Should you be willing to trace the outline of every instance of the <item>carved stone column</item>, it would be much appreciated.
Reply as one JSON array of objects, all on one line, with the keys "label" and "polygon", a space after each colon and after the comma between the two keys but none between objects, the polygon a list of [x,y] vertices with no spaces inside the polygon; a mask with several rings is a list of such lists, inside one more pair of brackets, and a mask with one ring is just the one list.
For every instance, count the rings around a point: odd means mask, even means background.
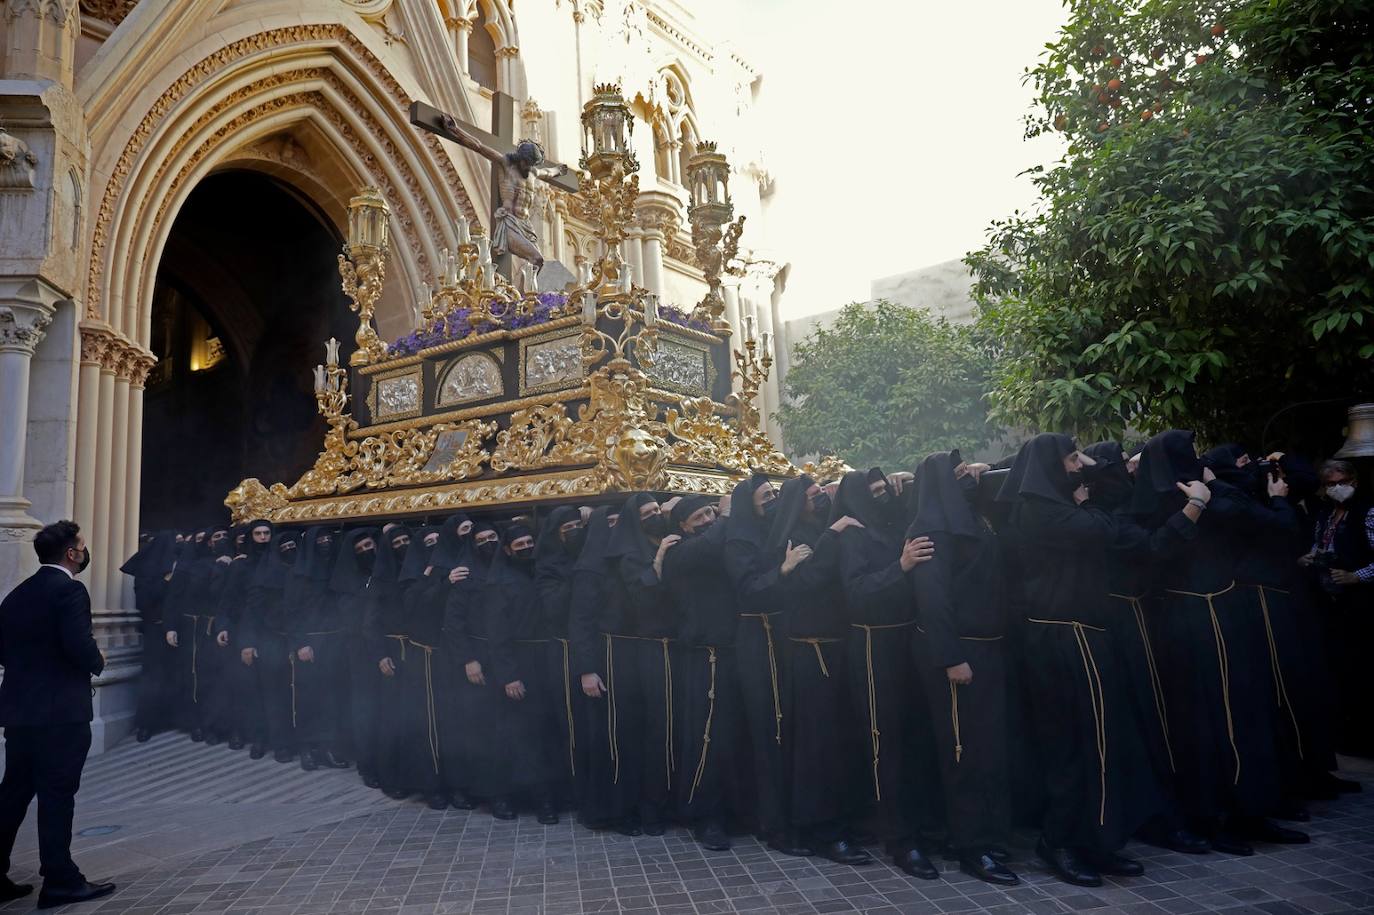
[{"label": "carved stone column", "polygon": [[[732,329],[731,338],[729,344],[732,350],[741,348],[744,340],[743,333],[742,316],[739,287],[739,279],[728,275],[722,278],[722,290],[725,303],[725,316]],[[737,382],[732,382],[732,389],[737,389]]]},{"label": "carved stone column", "polygon": [[30,362],[52,318],[56,293],[37,280],[21,285],[6,283],[10,288],[0,293],[0,541],[7,545],[0,555],[0,581],[15,582],[38,565],[28,544],[42,524],[28,513],[30,503],[23,493],[28,414]]},{"label": "carved stone column", "polygon": [[469,64],[469,39],[473,24],[472,20],[465,18],[451,18],[447,20],[453,42],[455,57],[461,72],[467,75]]},{"label": "carved stone column", "polygon": [[664,250],[667,238],[679,220],[679,202],[664,195],[655,195],[647,201],[642,193],[637,214],[637,220],[642,238],[641,262],[642,266],[643,286],[651,292],[662,296],[666,293],[664,281]]}]

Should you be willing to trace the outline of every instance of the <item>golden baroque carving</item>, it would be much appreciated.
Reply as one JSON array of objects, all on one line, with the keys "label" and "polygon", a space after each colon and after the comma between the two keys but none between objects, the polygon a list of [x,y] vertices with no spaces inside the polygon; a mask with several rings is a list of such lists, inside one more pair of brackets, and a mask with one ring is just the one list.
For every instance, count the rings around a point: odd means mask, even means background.
[{"label": "golden baroque carving", "polygon": [[256,477],[244,480],[225,497],[224,504],[229,510],[235,523],[245,523],[252,520],[273,518],[275,513],[286,507],[288,502],[285,496],[277,491],[282,485],[277,483],[269,490]]},{"label": "golden baroque carving", "polygon": [[[461,424],[439,423],[427,429],[400,430],[369,437],[357,443],[356,458],[350,462],[351,471],[339,477],[336,492],[343,494],[365,487],[374,489],[395,486],[422,485],[444,481],[462,480],[478,475],[482,466],[492,455],[481,446],[498,430],[495,423],[476,420]],[[429,467],[438,443],[447,433],[462,433],[460,445],[437,467]]]},{"label": "golden baroque carving", "polygon": [[[222,77],[227,67],[248,56],[279,47],[296,44],[337,44],[348,49],[386,89],[400,113],[409,106],[408,93],[356,36],[340,23],[319,23],[286,27],[257,33],[226,45],[193,65],[172,83],[149,108],[127,141],[106,182],[93,224],[87,284],[87,315],[92,318],[99,318],[103,301],[104,257],[116,206],[139,155],[145,148],[155,128],[194,87],[210,79]],[[436,137],[427,134],[419,138],[442,173],[453,198],[464,209],[470,221],[478,221],[477,211],[468,196],[451,157]],[[414,199],[425,200],[415,182],[413,193]],[[372,179],[380,184],[384,177],[379,169]],[[408,190],[415,177],[406,172]],[[371,161],[372,156],[364,151],[363,159]],[[415,242],[414,235],[407,233],[408,240]]]},{"label": "golden baroque carving", "polygon": [[599,453],[585,441],[576,441],[571,437],[575,424],[561,403],[537,405],[518,410],[512,414],[509,428],[497,434],[497,445],[492,454],[490,464],[494,471],[541,469],[546,467],[596,462]]},{"label": "golden baroque carving", "polygon": [[839,480],[846,473],[854,469],[836,455],[826,455],[818,462],[807,461],[801,468],[801,472],[811,477],[818,483],[827,483]]}]

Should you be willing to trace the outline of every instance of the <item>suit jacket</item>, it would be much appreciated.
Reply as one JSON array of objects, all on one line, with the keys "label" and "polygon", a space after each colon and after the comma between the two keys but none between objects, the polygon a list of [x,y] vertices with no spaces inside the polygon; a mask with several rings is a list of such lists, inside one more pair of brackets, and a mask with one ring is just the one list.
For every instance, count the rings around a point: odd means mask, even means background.
[{"label": "suit jacket", "polygon": [[0,663],[5,668],[0,687],[0,727],[33,727],[90,722],[93,718],[91,677],[103,671],[104,662],[93,636],[90,600],[85,586],[55,567],[41,567],[0,602]]}]

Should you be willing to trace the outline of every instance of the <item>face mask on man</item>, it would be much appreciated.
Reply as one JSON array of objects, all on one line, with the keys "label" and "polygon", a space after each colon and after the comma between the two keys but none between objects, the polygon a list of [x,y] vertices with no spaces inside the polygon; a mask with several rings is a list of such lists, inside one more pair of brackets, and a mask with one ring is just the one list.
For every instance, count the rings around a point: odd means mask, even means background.
[{"label": "face mask on man", "polygon": [[824,518],[828,516],[832,503],[829,495],[824,490],[814,495],[811,500],[811,514],[817,518]]},{"label": "face mask on man", "polygon": [[578,527],[563,534],[563,546],[566,553],[571,556],[575,557],[579,555],[586,540],[586,528]]},{"label": "face mask on man", "polygon": [[764,518],[772,518],[778,507],[778,502],[777,498],[773,498],[761,506]]},{"label": "face mask on man", "polygon": [[493,560],[499,547],[497,540],[488,540],[475,546],[475,551],[482,560],[489,563]]},{"label": "face mask on man", "polygon": [[1326,489],[1326,496],[1338,504],[1348,501],[1354,495],[1355,487],[1351,484],[1347,483],[1331,484]]},{"label": "face mask on man", "polygon": [[371,548],[358,552],[358,563],[361,569],[370,574],[375,564],[376,554],[375,549]]},{"label": "face mask on man", "polygon": [[667,534],[667,519],[660,513],[641,520],[641,529],[646,536],[657,539],[662,539]]},{"label": "face mask on man", "polygon": [[91,554],[88,544],[83,551],[83,556],[78,566],[77,574],[79,574],[85,570],[89,565],[91,560]]},{"label": "face mask on man", "polygon": [[520,549],[513,549],[510,555],[511,561],[518,567],[523,568],[527,568],[533,563],[533,548],[522,548]]}]

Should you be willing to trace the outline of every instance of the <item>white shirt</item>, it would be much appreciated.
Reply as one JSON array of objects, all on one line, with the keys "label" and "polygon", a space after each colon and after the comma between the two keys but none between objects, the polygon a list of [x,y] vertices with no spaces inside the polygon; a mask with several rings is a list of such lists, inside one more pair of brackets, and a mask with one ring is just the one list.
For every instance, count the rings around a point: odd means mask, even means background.
[{"label": "white shirt", "polygon": [[59,564],[41,564],[40,568],[54,568],[60,570],[70,579],[74,580],[75,577],[73,573],[64,566]]}]

